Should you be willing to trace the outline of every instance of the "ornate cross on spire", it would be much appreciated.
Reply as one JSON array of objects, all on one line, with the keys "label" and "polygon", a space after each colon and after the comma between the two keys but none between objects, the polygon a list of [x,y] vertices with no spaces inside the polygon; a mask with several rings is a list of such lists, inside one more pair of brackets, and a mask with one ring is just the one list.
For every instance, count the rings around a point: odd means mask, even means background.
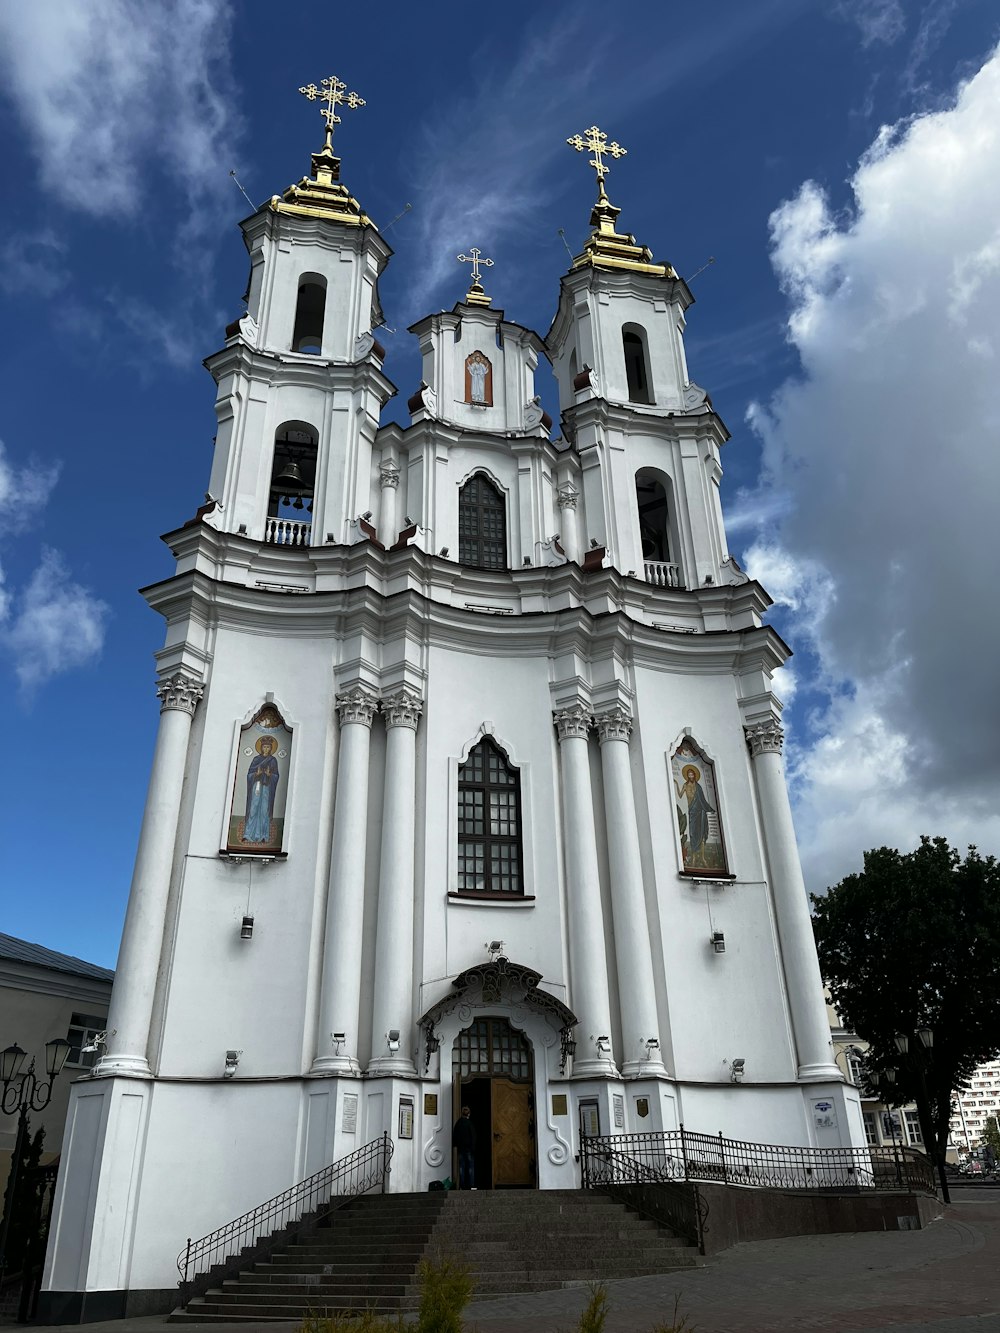
[{"label": "ornate cross on spire", "polygon": [[480,249],[476,247],[471,247],[469,255],[461,254],[456,258],[460,262],[468,262],[472,264],[472,283],[466,297],[466,303],[489,306],[492,299],[486,296],[481,283],[480,267],[493,267],[494,261],[490,258],[482,258]]},{"label": "ornate cross on spire", "polygon": [[319,99],[327,104],[320,110],[326,122],[326,139],[324,150],[332,153],[332,138],[335,125],[341,123],[341,119],[337,114],[337,107],[343,105],[351,109],[366,106],[366,101],[355,92],[346,92],[347,84],[335,76],[330,76],[321,80],[319,87],[314,83],[300,88],[299,92],[312,102]]},{"label": "ornate cross on spire", "polygon": [[604,194],[604,178],[610,169],[603,161],[603,154],[607,154],[616,159],[627,154],[627,150],[615,141],[609,143],[607,135],[595,125],[588,128],[583,135],[577,134],[567,139],[568,145],[579,151],[589,151],[595,153],[588,163],[596,170],[599,186],[599,193]]}]

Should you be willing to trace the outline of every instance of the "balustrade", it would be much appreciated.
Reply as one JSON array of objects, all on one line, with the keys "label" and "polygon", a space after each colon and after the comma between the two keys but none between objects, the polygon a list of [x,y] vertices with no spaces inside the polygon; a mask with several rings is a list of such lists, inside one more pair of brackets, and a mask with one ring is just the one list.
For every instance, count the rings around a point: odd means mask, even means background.
[{"label": "balustrade", "polygon": [[674,563],[657,561],[644,561],[644,567],[645,581],[659,587],[682,588],[682,584],[679,564]]},{"label": "balustrade", "polygon": [[267,517],[265,531],[265,543],[272,544],[299,547],[304,547],[311,544],[311,536],[312,524],[308,522],[272,517]]}]

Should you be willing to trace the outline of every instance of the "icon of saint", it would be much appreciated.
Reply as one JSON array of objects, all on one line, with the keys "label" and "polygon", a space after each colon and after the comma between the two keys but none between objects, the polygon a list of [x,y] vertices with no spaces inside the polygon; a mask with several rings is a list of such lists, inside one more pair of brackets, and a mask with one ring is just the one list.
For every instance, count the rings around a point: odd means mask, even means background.
[{"label": "icon of saint", "polygon": [[278,747],[278,741],[272,736],[260,736],[255,745],[256,753],[248,768],[247,777],[247,797],[245,821],[241,842],[248,844],[269,844],[271,840],[271,824],[275,795],[280,775],[278,762],[275,753]]},{"label": "icon of saint", "polygon": [[469,358],[467,363],[470,385],[470,400],[472,404],[488,405],[485,388],[487,375],[490,369],[490,364],[487,358],[480,352],[476,351]]},{"label": "icon of saint", "polygon": [[694,764],[687,764],[682,768],[683,785],[674,780],[678,797],[687,801],[688,854],[684,859],[689,866],[705,865],[705,846],[709,831],[709,815],[716,812],[705,796],[701,783],[701,772]]}]

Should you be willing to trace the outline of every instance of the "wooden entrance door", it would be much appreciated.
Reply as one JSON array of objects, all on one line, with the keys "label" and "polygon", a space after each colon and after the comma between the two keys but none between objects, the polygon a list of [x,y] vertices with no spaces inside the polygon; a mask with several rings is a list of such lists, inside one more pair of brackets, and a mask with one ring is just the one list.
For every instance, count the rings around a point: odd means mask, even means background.
[{"label": "wooden entrance door", "polygon": [[494,1077],[491,1082],[494,1187],[534,1186],[535,1182],[535,1158],[533,1102],[531,1086],[499,1077]]}]

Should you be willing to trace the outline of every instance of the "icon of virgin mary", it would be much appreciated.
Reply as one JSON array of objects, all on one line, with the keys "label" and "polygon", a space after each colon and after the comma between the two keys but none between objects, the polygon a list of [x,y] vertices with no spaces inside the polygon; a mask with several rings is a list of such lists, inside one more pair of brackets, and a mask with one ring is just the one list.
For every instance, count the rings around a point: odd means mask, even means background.
[{"label": "icon of virgin mary", "polygon": [[247,796],[245,821],[241,842],[248,844],[267,844],[271,842],[271,823],[276,790],[280,775],[278,763],[275,753],[279,745],[273,736],[260,736],[255,745],[256,754],[249,766],[247,774]]}]

